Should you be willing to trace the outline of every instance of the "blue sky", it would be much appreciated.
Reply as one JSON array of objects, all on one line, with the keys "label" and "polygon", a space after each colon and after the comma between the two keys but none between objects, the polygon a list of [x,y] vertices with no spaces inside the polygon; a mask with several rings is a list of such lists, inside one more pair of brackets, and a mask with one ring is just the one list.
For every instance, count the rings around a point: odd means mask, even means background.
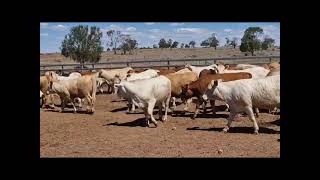
[{"label": "blue sky", "polygon": [[213,33],[216,33],[221,45],[225,45],[225,37],[234,38],[232,37],[237,37],[239,43],[246,28],[258,26],[264,30],[264,34],[262,38],[265,36],[275,39],[275,44],[280,46],[280,23],[276,22],[268,23],[249,23],[245,22],[241,23],[192,23],[188,22],[184,23],[169,23],[165,22],[155,23],[150,22],[128,23],[123,22],[119,23],[114,22],[110,23],[68,23],[58,22],[52,23],[40,22],[40,53],[55,52],[60,52],[59,48],[64,37],[68,33],[70,28],[74,26],[80,25],[96,26],[100,28],[103,33],[103,45],[105,49],[107,40],[106,31],[111,29],[118,30],[125,34],[128,34],[139,42],[139,47],[145,47],[150,46],[151,48],[153,44],[157,44],[161,38],[165,38],[167,41],[170,37],[173,41],[177,41],[180,43],[188,43],[193,40],[196,42],[196,47],[200,47],[200,43],[207,38]]}]

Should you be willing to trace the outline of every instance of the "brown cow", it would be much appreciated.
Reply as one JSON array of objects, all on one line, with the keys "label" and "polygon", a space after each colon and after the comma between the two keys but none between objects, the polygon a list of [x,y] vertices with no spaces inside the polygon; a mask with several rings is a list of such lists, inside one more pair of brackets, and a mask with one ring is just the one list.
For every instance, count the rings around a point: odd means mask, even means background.
[{"label": "brown cow", "polygon": [[[198,79],[197,74],[193,72],[186,72],[188,73],[180,74],[174,74],[174,73],[163,75],[166,77],[171,81],[171,96],[173,100],[173,108],[174,110],[176,106],[175,102],[175,98],[180,96],[182,92],[182,87],[195,81]],[[186,108],[188,107],[188,103],[190,103],[190,101],[189,100],[187,104],[186,102]]]},{"label": "brown cow", "polygon": [[199,75],[199,78],[201,78],[201,77],[206,75],[209,74],[217,74],[217,71],[212,69],[205,69],[201,71]]},{"label": "brown cow", "polygon": [[[198,101],[196,104],[196,109],[193,118],[197,118],[196,117],[199,112],[199,106],[205,102],[203,101],[202,96],[207,89],[211,81],[214,80],[222,79],[224,82],[242,79],[251,79],[252,77],[253,76],[249,73],[245,72],[239,72],[241,73],[236,73],[216,74],[208,74],[189,84],[185,85],[182,89],[182,94],[181,96],[186,99],[189,99],[193,97],[197,97]],[[210,102],[212,109],[214,115],[215,113],[215,101],[210,101]]]}]

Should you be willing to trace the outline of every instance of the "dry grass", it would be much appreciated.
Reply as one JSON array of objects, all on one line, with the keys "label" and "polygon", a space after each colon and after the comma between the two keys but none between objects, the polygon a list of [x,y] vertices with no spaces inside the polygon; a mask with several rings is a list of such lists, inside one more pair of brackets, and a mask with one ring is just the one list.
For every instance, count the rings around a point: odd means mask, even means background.
[{"label": "dry grass", "polygon": [[[149,60],[170,59],[185,59],[206,58],[219,57],[223,57],[246,56],[238,48],[234,49],[228,48],[219,48],[216,50],[213,48],[190,48],[184,49],[179,48],[175,49],[137,49],[133,55],[121,55],[119,51],[116,55],[112,52],[103,52],[102,57],[100,62],[116,61],[131,60]],[[53,53],[47,54],[40,55],[40,64],[63,64],[74,63],[74,61],[68,58],[64,57],[58,53]],[[257,56],[280,55],[280,49],[273,50],[268,50],[256,53]]]}]

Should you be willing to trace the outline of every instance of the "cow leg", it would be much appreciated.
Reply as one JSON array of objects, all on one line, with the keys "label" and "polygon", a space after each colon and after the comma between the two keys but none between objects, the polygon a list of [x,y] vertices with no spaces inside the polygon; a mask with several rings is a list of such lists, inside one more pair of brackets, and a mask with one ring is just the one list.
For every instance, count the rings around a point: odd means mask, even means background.
[{"label": "cow leg", "polygon": [[87,95],[86,98],[88,102],[88,105],[86,111],[89,113],[94,111],[93,108],[92,97],[89,95]]},{"label": "cow leg", "polygon": [[131,112],[134,113],[135,111],[135,105],[132,99],[131,102]]},{"label": "cow leg", "polygon": [[227,120],[228,120],[228,122],[226,126],[224,127],[223,132],[226,132],[224,133],[228,132],[228,131],[231,126],[232,122],[237,114],[238,113],[235,113],[231,111],[229,116]]},{"label": "cow leg", "polygon": [[148,109],[144,109],[145,119],[146,127],[149,127],[150,125],[149,120],[149,116],[147,110]]},{"label": "cow leg", "polygon": [[252,108],[252,107],[247,106],[245,109],[245,111],[249,117],[249,118],[253,123],[254,130],[254,134],[258,134],[259,128],[258,126],[255,118],[254,115]]},{"label": "cow leg", "polygon": [[216,114],[215,105],[215,100],[210,100],[210,104],[212,109],[213,116],[214,115]]},{"label": "cow leg", "polygon": [[42,102],[42,107],[40,108],[45,108],[46,104],[47,104],[47,100],[48,96],[47,95],[43,95],[45,96],[41,99],[43,99]]},{"label": "cow leg", "polygon": [[172,107],[173,105],[173,110],[177,109],[176,108],[176,98],[174,97],[172,97],[172,103],[173,101]]},{"label": "cow leg", "polygon": [[156,101],[157,100],[153,99],[149,101],[148,106],[148,115],[149,115],[152,122],[157,128],[157,122],[153,116],[153,111]]},{"label": "cow leg", "polygon": [[229,111],[230,109],[229,110],[229,106],[226,102],[225,104],[227,108],[225,111]]},{"label": "cow leg", "polygon": [[203,103],[201,99],[198,99],[197,103],[196,104],[196,109],[192,118],[193,119],[195,119],[197,116],[200,110],[200,105]]},{"label": "cow leg", "polygon": [[160,103],[158,107],[159,111],[158,112],[159,116],[159,120],[162,120],[163,116],[162,111],[163,107],[163,103],[161,103],[161,105]]},{"label": "cow leg", "polygon": [[50,100],[49,107],[54,108],[54,98],[52,94],[49,95]]},{"label": "cow leg", "polygon": [[206,114],[206,109],[207,101],[203,101],[202,105],[203,109],[203,114]]},{"label": "cow leg", "polygon": [[[78,112],[77,111],[76,106],[75,108],[74,102],[71,101],[71,103],[74,109],[74,113]],[[81,100],[80,98],[80,102],[81,104]]]},{"label": "cow leg", "polygon": [[61,108],[60,112],[63,112],[65,107],[65,102],[64,98],[61,98]]},{"label": "cow leg", "polygon": [[192,98],[190,98],[186,100],[186,104],[184,110],[185,111],[187,111],[192,101]]},{"label": "cow leg", "polygon": [[259,116],[259,109],[258,108],[254,108],[255,114],[258,119]]},{"label": "cow leg", "polygon": [[167,121],[167,113],[169,108],[170,98],[167,98],[164,105],[165,105],[165,114],[162,120],[163,122]]}]

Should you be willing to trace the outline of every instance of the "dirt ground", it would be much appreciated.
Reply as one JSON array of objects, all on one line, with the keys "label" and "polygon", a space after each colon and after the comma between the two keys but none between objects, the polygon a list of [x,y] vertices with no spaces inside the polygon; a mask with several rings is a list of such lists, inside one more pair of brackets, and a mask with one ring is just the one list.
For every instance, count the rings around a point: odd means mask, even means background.
[{"label": "dirt ground", "polygon": [[[260,128],[259,135],[252,134],[253,131],[252,124],[247,117],[242,117],[233,123],[229,133],[224,133],[220,132],[226,124],[228,115],[221,103],[216,103],[218,111],[215,117],[209,112],[207,115],[201,115],[195,120],[190,119],[190,115],[194,110],[194,104],[189,109],[190,113],[184,115],[172,116],[170,111],[168,121],[164,123],[158,120],[158,126],[156,129],[152,123],[150,128],[144,127],[144,115],[139,108],[135,114],[126,114],[126,101],[121,101],[116,95],[103,94],[98,96],[95,107],[96,111],[93,115],[85,114],[83,110],[75,115],[70,107],[66,113],[60,113],[55,110],[44,109],[40,109],[40,156],[43,157],[280,157],[280,115],[273,115],[262,112],[257,120]],[[182,104],[177,107],[178,112],[185,106]],[[156,120],[159,115],[155,115]]]}]

